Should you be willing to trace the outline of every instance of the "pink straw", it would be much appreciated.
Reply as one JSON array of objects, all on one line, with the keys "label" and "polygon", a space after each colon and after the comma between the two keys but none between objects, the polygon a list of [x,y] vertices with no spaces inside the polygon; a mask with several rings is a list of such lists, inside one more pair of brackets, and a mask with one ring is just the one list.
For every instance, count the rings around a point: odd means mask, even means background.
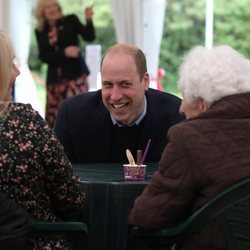
[{"label": "pink straw", "polygon": [[151,143],[151,139],[149,139],[147,143],[147,145],[142,157],[141,164],[142,166],[148,153],[149,147]]}]

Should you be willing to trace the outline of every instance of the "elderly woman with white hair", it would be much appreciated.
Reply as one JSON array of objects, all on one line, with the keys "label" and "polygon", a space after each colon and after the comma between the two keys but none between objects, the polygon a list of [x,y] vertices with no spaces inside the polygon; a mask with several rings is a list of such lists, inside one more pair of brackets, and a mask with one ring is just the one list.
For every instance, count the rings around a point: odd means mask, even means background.
[{"label": "elderly woman with white hair", "polygon": [[[169,142],[162,155],[159,165],[159,170],[155,172],[150,183],[136,200],[129,217],[129,223],[143,228],[150,229],[166,226],[174,226],[191,214],[222,190],[239,181],[250,177],[250,82],[250,64],[249,60],[229,46],[222,45],[209,49],[199,46],[194,47],[186,56],[180,68],[178,85],[183,97],[180,112],[186,115],[187,120],[172,127],[168,132]],[[214,222],[207,226],[180,249],[228,249],[218,224]]]}]

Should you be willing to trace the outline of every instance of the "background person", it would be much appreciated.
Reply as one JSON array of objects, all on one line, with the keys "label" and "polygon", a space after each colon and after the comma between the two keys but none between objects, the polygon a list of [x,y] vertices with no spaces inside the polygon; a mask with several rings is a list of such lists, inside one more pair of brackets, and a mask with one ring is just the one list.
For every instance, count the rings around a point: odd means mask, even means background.
[{"label": "background person", "polygon": [[149,152],[147,156],[147,161],[155,162],[159,160],[162,151],[167,142],[166,133],[171,126],[183,120],[183,116],[179,114],[179,108],[182,101],[176,96],[149,88],[149,75],[147,71],[146,59],[144,53],[138,48],[132,45],[126,44],[116,44],[107,50],[101,64],[101,73],[102,89],[94,92],[84,93],[68,99],[60,107],[55,125],[55,130],[58,137],[64,147],[65,151],[72,162],[127,162],[126,154],[125,152],[127,148],[135,155],[137,149],[144,150],[149,139],[151,139],[151,144]]},{"label": "background person", "polygon": [[86,25],[83,25],[79,20],[76,15],[63,15],[61,6],[59,4],[57,0],[38,0],[35,14],[37,21],[37,26],[35,32],[39,50],[39,58],[44,62],[48,64],[47,81],[47,93],[45,117],[50,126],[53,127],[58,109],[58,107],[63,100],[78,93],[88,91],[88,85],[87,78],[89,71],[86,64],[79,47],[79,35],[86,41],[90,42],[95,39],[95,30],[92,20],[93,12],[92,8],[86,8],[85,12],[86,18]]},{"label": "background person", "polygon": [[[199,46],[192,49],[187,55],[180,69],[180,76],[178,85],[183,96],[180,112],[185,113],[187,120],[172,127],[168,132],[169,142],[164,151],[160,160],[159,169],[153,176],[150,183],[136,200],[129,217],[129,223],[147,229],[151,229],[166,226],[175,226],[221,191],[240,180],[250,178],[250,144],[250,61],[229,46],[223,45],[209,49]],[[190,240],[182,249],[211,249],[216,250],[228,249],[221,232],[218,224],[213,222]]]},{"label": "background person", "polygon": [[[14,52],[10,41],[4,32],[0,31],[0,142],[0,192],[6,193],[10,198],[24,208],[36,219],[40,221],[56,221],[76,219],[81,210],[84,199],[84,193],[81,193],[77,177],[73,174],[72,167],[65,154],[61,145],[53,132],[39,114],[27,104],[15,103],[11,102],[12,95],[12,88],[19,71],[13,62],[14,58]],[[36,242],[37,249],[65,249],[64,242],[59,241],[55,242],[44,242],[40,240]]]}]

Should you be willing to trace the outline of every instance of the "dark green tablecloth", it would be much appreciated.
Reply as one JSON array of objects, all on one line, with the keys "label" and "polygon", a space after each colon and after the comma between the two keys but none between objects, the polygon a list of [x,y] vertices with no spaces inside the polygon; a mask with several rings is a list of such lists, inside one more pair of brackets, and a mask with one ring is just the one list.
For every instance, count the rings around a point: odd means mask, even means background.
[{"label": "dark green tablecloth", "polygon": [[155,170],[158,168],[158,164],[154,163],[149,163],[147,167],[147,177],[145,181],[124,181],[123,166],[124,165],[115,163],[109,164],[106,163],[102,164],[75,164],[73,167],[76,173],[80,178],[82,187],[86,192],[86,196],[85,217],[87,221],[89,229],[89,238],[90,250],[126,250],[128,225],[127,222],[129,210],[132,206],[135,199],[142,191],[146,186]]}]

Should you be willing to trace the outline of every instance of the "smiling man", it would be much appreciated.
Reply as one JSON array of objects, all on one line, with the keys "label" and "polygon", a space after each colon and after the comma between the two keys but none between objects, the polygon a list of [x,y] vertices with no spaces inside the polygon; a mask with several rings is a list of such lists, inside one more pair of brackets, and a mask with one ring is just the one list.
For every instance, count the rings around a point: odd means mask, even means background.
[{"label": "smiling man", "polygon": [[151,139],[151,146],[146,161],[149,162],[158,162],[162,152],[167,142],[166,134],[169,128],[173,125],[185,119],[179,112],[181,100],[177,97],[168,93],[155,90],[149,88],[150,77],[147,71],[146,59],[144,53],[138,48],[132,45],[126,44],[116,44],[108,49],[102,60],[101,69],[102,89],[94,92],[83,93],[71,98],[67,99],[60,107],[55,125],[55,131],[65,150],[70,160],[75,163],[90,162],[126,162],[126,149],[129,148],[134,155],[137,149],[144,150],[149,139]]}]

